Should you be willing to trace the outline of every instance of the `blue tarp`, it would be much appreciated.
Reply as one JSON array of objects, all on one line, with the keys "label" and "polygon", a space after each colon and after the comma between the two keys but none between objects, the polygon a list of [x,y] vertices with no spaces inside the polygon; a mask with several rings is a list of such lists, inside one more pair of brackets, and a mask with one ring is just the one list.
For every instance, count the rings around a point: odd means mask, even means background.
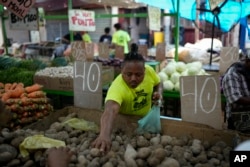
[{"label": "blue tarp", "polygon": [[[235,24],[236,23],[241,22],[241,19],[246,17],[246,16],[250,14],[250,0],[246,0],[243,2],[238,2],[235,0],[227,0],[227,1],[224,6],[221,7],[220,10],[219,14],[217,16],[219,20],[219,24],[215,19],[214,25],[220,29],[224,32],[228,32]],[[191,20],[196,20],[196,16],[197,8],[201,8],[196,6],[196,0],[179,0],[179,16],[186,19]],[[177,4],[178,0],[137,0],[135,1],[139,2],[152,6],[158,7],[162,9],[169,10],[169,13],[176,13],[177,11]],[[199,20],[204,20],[208,22],[213,23],[215,16],[212,12],[201,12],[199,16]],[[208,0],[204,0],[205,4],[205,9],[210,10],[209,2]],[[217,5],[220,6],[221,4]]]}]

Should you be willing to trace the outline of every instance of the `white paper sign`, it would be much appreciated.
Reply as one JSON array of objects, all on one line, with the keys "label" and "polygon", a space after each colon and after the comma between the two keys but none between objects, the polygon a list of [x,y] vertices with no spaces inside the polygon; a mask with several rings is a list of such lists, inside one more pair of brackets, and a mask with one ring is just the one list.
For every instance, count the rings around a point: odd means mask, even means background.
[{"label": "white paper sign", "polygon": [[152,30],[156,31],[160,31],[161,27],[161,9],[160,9],[156,7],[148,6],[148,10],[149,22],[149,29]]},{"label": "white paper sign", "polygon": [[10,29],[17,30],[38,30],[39,28],[38,24],[39,20],[38,13],[36,8],[31,8],[29,12],[23,18],[19,18],[19,17],[12,13],[10,13],[9,17]]},{"label": "white paper sign", "polygon": [[95,23],[95,15],[94,11],[80,10],[69,10],[68,14],[69,18],[69,29],[72,31],[94,31],[96,30]]}]

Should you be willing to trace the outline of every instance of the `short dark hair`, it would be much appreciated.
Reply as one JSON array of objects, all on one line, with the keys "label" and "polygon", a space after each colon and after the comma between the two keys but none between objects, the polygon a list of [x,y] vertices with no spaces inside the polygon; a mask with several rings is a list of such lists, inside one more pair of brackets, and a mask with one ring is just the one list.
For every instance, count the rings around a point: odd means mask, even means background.
[{"label": "short dark hair", "polygon": [[107,26],[104,30],[105,33],[109,33],[110,32],[110,28],[108,27]]},{"label": "short dark hair", "polygon": [[121,24],[120,23],[116,23],[115,25],[114,23],[114,28],[119,30],[120,28],[121,30]]},{"label": "short dark hair", "polygon": [[140,54],[138,52],[138,48],[137,44],[133,43],[131,45],[131,51],[127,54],[125,56],[123,61],[123,65],[125,62],[138,61],[143,62],[144,64],[145,60],[144,57]]}]

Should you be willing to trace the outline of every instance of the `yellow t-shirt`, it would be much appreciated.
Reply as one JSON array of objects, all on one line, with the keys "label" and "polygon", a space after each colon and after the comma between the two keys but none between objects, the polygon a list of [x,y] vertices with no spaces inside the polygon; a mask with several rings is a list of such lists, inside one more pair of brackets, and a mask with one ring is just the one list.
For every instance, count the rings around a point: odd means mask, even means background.
[{"label": "yellow t-shirt", "polygon": [[160,79],[159,77],[152,67],[148,65],[145,65],[145,75],[143,80],[142,83],[135,88],[134,89],[127,86],[127,85],[124,81],[121,74],[117,76],[117,77],[113,82],[108,91],[105,101],[111,100],[115,101],[120,104],[120,109],[119,113],[131,115],[145,116],[150,111],[151,107],[152,99],[153,87],[160,83]]},{"label": "yellow t-shirt", "polygon": [[84,42],[92,43],[90,42],[92,42],[91,39],[90,35],[86,33],[83,35],[82,34],[82,38]]},{"label": "yellow t-shirt", "polygon": [[131,40],[129,35],[126,31],[122,30],[117,30],[119,31],[114,32],[112,36],[112,43],[119,45],[119,46],[123,46],[124,48],[124,52],[125,54],[129,53],[128,42]]}]

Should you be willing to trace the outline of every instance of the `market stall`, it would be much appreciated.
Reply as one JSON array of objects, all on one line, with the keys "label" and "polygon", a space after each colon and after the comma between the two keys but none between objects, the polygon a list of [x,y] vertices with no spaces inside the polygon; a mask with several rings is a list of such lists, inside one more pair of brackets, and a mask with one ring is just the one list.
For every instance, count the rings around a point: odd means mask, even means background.
[{"label": "market stall", "polygon": [[[0,118],[8,112],[16,116],[10,118],[11,124],[0,125],[0,165],[7,166],[46,166],[46,149],[53,147],[66,146],[75,151],[76,155],[70,160],[70,166],[197,166],[201,165],[208,166],[230,166],[230,152],[242,141],[249,139],[249,135],[234,131],[227,130],[224,126],[224,117],[221,106],[225,99],[221,91],[219,77],[232,63],[238,60],[238,48],[223,48],[221,52],[220,67],[217,71],[205,71],[201,61],[186,62],[178,60],[179,56],[178,47],[175,48],[175,54],[166,62],[166,48],[165,43],[159,43],[156,48],[154,56],[148,54],[148,50],[143,47],[139,52],[144,54],[146,64],[151,66],[157,73],[162,81],[164,90],[162,95],[165,101],[162,114],[159,120],[162,129],[156,133],[138,133],[138,117],[121,115],[115,120],[111,137],[112,147],[109,153],[102,155],[99,149],[91,147],[90,143],[97,137],[100,131],[100,119],[103,112],[103,101],[105,94],[113,80],[120,72],[122,59],[110,55],[109,49],[96,52],[94,43],[89,44],[82,42],[71,42],[72,51],[69,57],[63,57],[47,62],[33,59],[28,60],[5,56],[0,56],[0,91],[1,99]],[[50,54],[54,48],[35,45],[29,48],[36,50],[44,50]],[[24,71],[25,75],[20,73],[24,67],[29,67],[30,72]],[[66,107],[61,105],[67,101],[71,103]],[[60,109],[55,109],[56,103],[60,103]],[[169,109],[176,113],[169,116]],[[176,46],[180,43],[176,40]],[[106,18],[112,15],[105,15]],[[16,72],[17,76],[13,77]]]}]

